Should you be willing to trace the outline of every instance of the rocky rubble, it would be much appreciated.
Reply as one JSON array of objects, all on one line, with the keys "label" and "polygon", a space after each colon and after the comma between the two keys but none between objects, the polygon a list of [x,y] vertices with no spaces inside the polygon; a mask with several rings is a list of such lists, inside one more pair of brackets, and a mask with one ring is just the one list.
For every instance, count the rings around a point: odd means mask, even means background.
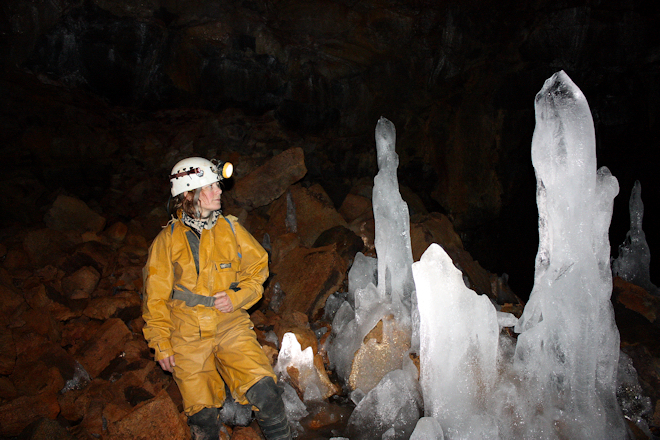
[{"label": "rocky rubble", "polygon": [[[0,437],[40,438],[46,431],[59,438],[164,438],[181,439],[189,436],[180,395],[170,375],[163,372],[153,360],[142,334],[141,301],[142,274],[149,243],[159,230],[152,223],[165,225],[168,215],[161,209],[126,221],[109,222],[104,214],[77,198],[60,192],[45,210],[43,221],[31,226],[14,224],[0,231],[0,311]],[[236,193],[225,192],[224,213],[236,215],[269,250],[272,262],[263,300],[250,312],[260,341],[275,366],[280,345],[287,332],[294,334],[302,350],[312,346],[317,377],[324,385],[324,403],[310,408],[304,427],[309,430],[326,430],[346,422],[351,406],[338,404],[347,398],[329,367],[323,344],[330,334],[330,319],[325,312],[326,299],[332,294],[346,290],[346,276],[356,252],[373,253],[373,219],[367,186],[356,187],[338,211],[320,185],[306,185],[298,182],[306,172],[302,150],[292,148],[247,171],[235,184]],[[438,213],[421,216],[413,225],[413,250],[418,256],[431,241],[440,241],[457,256],[457,264],[472,268],[465,276],[495,299],[502,293],[484,281],[494,277],[469,258],[447,218]],[[357,353],[354,381],[369,380],[358,374],[366,368],[378,368],[379,356],[367,353]],[[259,438],[258,428],[225,426],[222,434],[227,438]],[[291,366],[287,368],[287,380],[302,398],[304,377]],[[376,354],[386,343],[376,329],[364,339],[374,338],[368,346]]]}]

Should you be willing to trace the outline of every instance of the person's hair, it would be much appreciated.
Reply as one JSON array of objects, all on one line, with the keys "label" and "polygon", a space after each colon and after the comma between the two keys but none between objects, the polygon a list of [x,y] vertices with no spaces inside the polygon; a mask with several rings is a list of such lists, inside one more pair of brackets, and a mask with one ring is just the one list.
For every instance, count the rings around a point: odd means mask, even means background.
[{"label": "person's hair", "polygon": [[[185,213],[192,218],[196,218],[196,211],[193,205],[193,198],[192,196],[193,192],[185,192],[174,197],[172,203],[171,212],[175,213],[182,209]],[[189,194],[189,198],[185,196]]]}]

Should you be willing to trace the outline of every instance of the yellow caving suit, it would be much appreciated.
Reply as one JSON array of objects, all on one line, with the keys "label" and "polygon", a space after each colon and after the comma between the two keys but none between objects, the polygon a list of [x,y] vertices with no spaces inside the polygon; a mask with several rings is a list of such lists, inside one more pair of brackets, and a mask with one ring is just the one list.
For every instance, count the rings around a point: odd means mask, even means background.
[{"label": "yellow caving suit", "polygon": [[[199,276],[186,234],[190,228],[179,219],[168,225],[159,234],[151,245],[147,262],[143,271],[144,283],[143,315],[145,322],[143,333],[150,347],[154,349],[156,362],[174,354],[175,365],[173,375],[182,395],[185,413],[189,416],[206,407],[221,407],[225,400],[224,380],[236,401],[242,404],[248,404],[245,394],[249,388],[265,376],[271,376],[277,383],[277,378],[253,331],[247,310],[262,297],[263,283],[268,275],[268,255],[256,239],[231,216],[220,216],[213,228],[202,231],[199,246]],[[188,307],[184,301],[171,299],[173,289],[191,291],[197,295],[212,296],[217,292],[226,291],[234,307],[232,313],[223,313],[215,308],[202,305]],[[239,291],[230,290],[231,283],[238,283]]]}]

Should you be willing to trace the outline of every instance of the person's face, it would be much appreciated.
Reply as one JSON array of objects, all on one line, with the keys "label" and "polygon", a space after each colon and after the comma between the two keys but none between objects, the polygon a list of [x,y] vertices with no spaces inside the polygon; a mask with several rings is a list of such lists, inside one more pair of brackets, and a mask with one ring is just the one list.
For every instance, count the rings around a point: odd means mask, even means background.
[{"label": "person's face", "polygon": [[207,218],[212,212],[221,209],[221,196],[222,192],[219,181],[213,183],[201,188],[199,198],[200,209],[202,218]]}]

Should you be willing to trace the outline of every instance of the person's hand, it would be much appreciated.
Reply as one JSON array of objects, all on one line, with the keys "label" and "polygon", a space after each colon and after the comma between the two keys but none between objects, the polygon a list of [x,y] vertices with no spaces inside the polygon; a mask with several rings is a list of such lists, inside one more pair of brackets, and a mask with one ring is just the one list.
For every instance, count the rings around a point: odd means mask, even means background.
[{"label": "person's hand", "polygon": [[226,292],[227,291],[223,291],[215,294],[214,296],[215,300],[214,307],[220,311],[226,313],[230,313],[234,311],[234,308],[232,303]]},{"label": "person's hand", "polygon": [[175,366],[174,355],[165,358],[158,361],[159,364],[164,371],[173,372],[173,367]]}]

